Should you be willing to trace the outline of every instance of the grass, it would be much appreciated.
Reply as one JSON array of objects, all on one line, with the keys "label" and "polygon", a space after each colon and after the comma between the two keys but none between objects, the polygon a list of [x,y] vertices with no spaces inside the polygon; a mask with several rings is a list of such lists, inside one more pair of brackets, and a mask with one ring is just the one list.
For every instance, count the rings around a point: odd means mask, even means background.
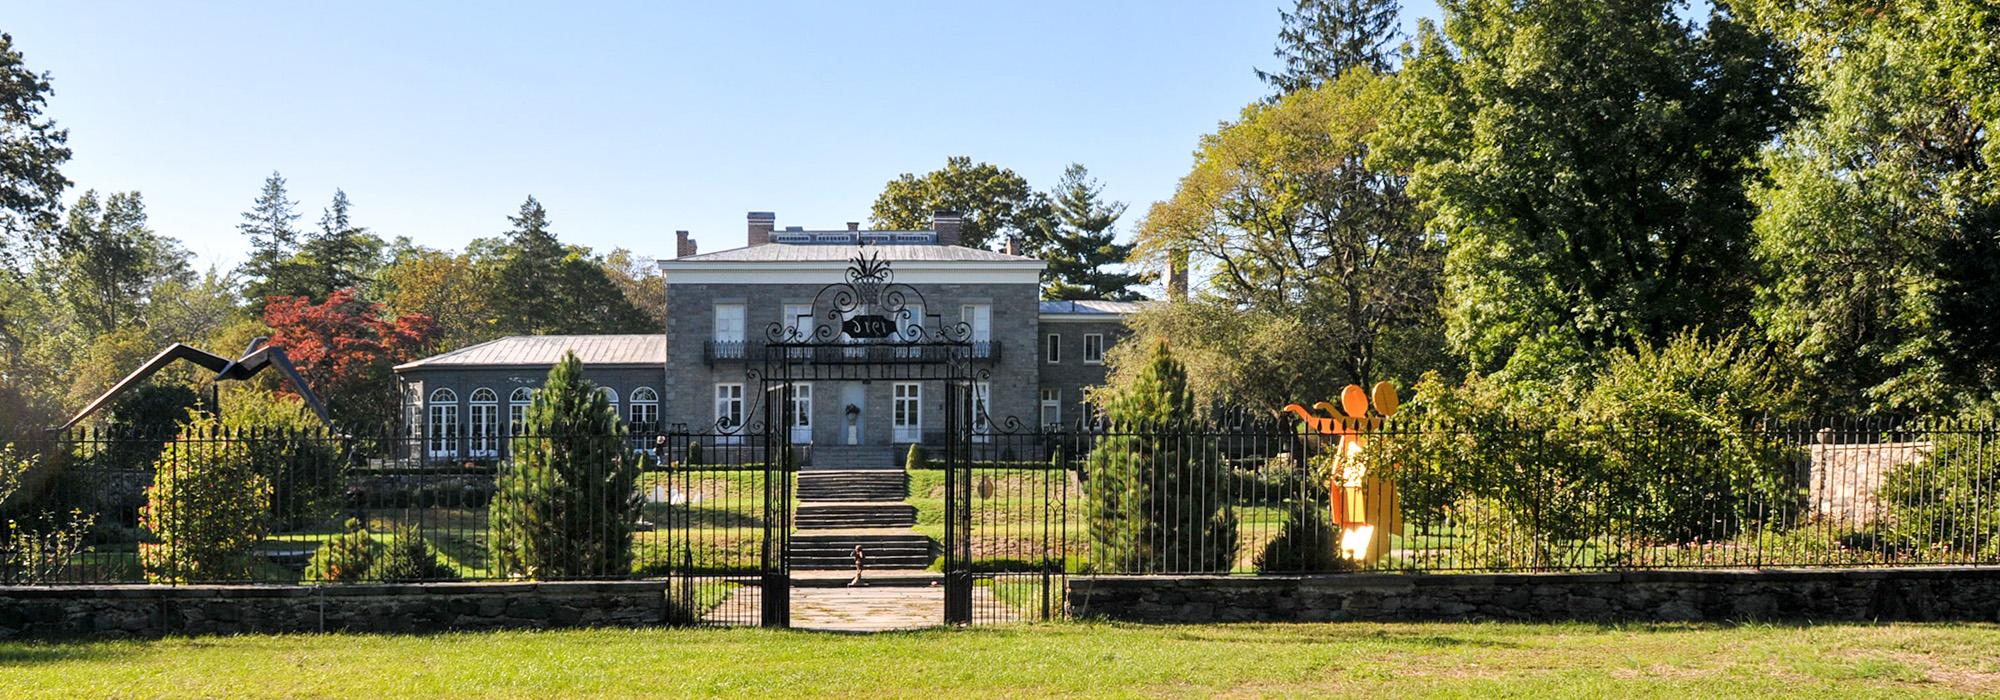
[{"label": "grass", "polygon": [[1381,624],[1154,626],[1059,624],[853,636],[743,629],[695,629],[485,633],[424,636],[310,635],[67,643],[0,643],[0,683],[10,697],[489,697],[782,696],[793,697],[1250,696],[1381,697],[1385,694],[1470,697],[1745,697],[1756,696],[1923,697],[1965,695],[2000,689],[2000,627],[1899,625],[1718,627],[1459,624],[1389,625]]}]

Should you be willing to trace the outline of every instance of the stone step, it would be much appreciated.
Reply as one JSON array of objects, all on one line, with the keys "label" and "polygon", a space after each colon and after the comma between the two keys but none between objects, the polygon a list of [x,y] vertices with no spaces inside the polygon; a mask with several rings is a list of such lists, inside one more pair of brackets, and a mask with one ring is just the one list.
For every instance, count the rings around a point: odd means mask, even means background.
[{"label": "stone step", "polygon": [[[932,587],[942,585],[942,574],[915,567],[879,567],[871,565],[866,570],[863,577],[864,585],[870,587]],[[852,576],[851,563],[843,569],[795,569],[790,581],[795,588],[825,588],[846,587]]]}]

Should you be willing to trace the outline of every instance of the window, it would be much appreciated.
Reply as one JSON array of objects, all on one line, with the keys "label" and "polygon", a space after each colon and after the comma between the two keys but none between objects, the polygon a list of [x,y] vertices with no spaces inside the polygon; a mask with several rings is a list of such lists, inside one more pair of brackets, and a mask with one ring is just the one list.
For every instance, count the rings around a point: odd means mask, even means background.
[{"label": "window", "polygon": [[610,406],[613,415],[619,415],[619,396],[616,391],[608,387],[598,387],[597,394],[605,399]]},{"label": "window", "polygon": [[812,306],[805,304],[786,304],[783,308],[783,323],[788,335],[787,340],[794,342],[810,342],[817,325],[812,315]]},{"label": "window", "polygon": [[969,327],[973,358],[988,358],[993,357],[991,335],[991,306],[986,304],[967,304],[961,306],[961,320]]},{"label": "window", "polygon": [[976,343],[991,341],[991,306],[986,304],[967,304],[961,306],[961,320],[969,326],[971,333],[971,340]]},{"label": "window", "polygon": [[1102,334],[1085,334],[1084,338],[1083,363],[1088,364],[1103,364],[1104,339]]},{"label": "window", "polygon": [[990,382],[980,381],[973,385],[973,399],[971,423],[974,442],[987,442],[991,431],[990,418],[990,407],[991,387]]},{"label": "window", "polygon": [[[716,421],[715,426],[718,431],[724,433],[735,433],[742,427],[744,418],[743,391],[743,384],[716,384],[715,389],[715,398],[714,405]],[[734,443],[740,441],[740,435],[726,435],[721,438],[721,442]]]},{"label": "window", "polygon": [[790,422],[791,440],[793,444],[812,444],[813,386],[809,383],[788,384],[788,392],[790,399],[791,415]]},{"label": "window", "polygon": [[1059,389],[1044,388],[1040,390],[1040,401],[1041,423],[1046,426],[1061,424],[1061,403],[1060,398],[1061,394]]},{"label": "window", "polygon": [[527,410],[532,401],[532,390],[526,387],[518,387],[511,392],[509,400],[508,415],[509,435],[517,435],[524,431]]},{"label": "window", "polygon": [[1051,333],[1046,336],[1045,351],[1046,362],[1052,364],[1056,364],[1060,362],[1060,335]]},{"label": "window", "polygon": [[657,392],[649,387],[640,387],[633,391],[630,398],[629,413],[629,423],[636,431],[656,431],[659,417]]},{"label": "window", "polygon": [[713,341],[715,349],[715,356],[721,358],[743,358],[745,330],[745,307],[741,304],[716,304],[714,308],[714,330]]},{"label": "window", "polygon": [[470,431],[469,452],[471,457],[479,458],[498,456],[498,398],[496,393],[489,388],[481,387],[472,392],[469,398],[469,425]]},{"label": "window", "polygon": [[426,429],[428,437],[428,453],[435,458],[454,458],[457,453],[458,417],[458,396],[449,389],[441,388],[432,392],[427,400],[428,412]]},{"label": "window", "polygon": [[892,419],[893,434],[892,440],[896,442],[913,443],[921,441],[922,426],[921,421],[921,383],[898,383],[893,386]]}]

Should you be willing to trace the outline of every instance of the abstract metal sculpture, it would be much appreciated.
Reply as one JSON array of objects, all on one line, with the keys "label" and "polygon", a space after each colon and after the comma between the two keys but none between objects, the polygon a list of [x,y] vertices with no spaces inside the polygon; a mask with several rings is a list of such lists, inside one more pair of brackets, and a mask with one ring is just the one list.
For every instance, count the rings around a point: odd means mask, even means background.
[{"label": "abstract metal sculpture", "polygon": [[1329,488],[1333,521],[1341,530],[1339,545],[1343,557],[1364,565],[1378,562],[1389,551],[1391,535],[1403,529],[1395,484],[1378,469],[1372,469],[1366,462],[1365,446],[1369,436],[1380,431],[1385,421],[1397,411],[1399,403],[1394,387],[1387,382],[1380,382],[1373,389],[1373,407],[1377,415],[1369,416],[1370,396],[1356,384],[1344,388],[1339,409],[1325,401],[1317,402],[1313,407],[1328,413],[1326,417],[1316,415],[1299,404],[1289,404],[1282,409],[1297,415],[1309,430],[1319,435],[1338,436],[1339,440],[1333,459]]},{"label": "abstract metal sculpture", "polygon": [[241,358],[233,360],[180,343],[170,345],[94,400],[64,424],[50,431],[60,431],[70,428],[110,403],[114,399],[176,360],[185,360],[215,372],[212,382],[249,379],[267,367],[274,367],[319,419],[330,428],[335,428],[322,403],[293,365],[281,347],[265,345],[267,337],[258,337],[249,344]]}]

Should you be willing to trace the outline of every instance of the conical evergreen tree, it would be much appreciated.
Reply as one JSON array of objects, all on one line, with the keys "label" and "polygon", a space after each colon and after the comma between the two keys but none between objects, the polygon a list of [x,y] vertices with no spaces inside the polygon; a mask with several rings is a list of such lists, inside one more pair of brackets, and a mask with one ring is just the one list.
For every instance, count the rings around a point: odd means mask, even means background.
[{"label": "conical evergreen tree", "polygon": [[1226,471],[1214,442],[1199,432],[1193,394],[1188,388],[1186,371],[1163,344],[1157,344],[1136,378],[1104,404],[1110,433],[1093,448],[1086,460],[1087,491],[1093,564],[1105,571],[1123,573],[1225,571],[1232,567],[1238,550],[1236,515],[1224,499]]},{"label": "conical evergreen tree", "polygon": [[241,268],[247,282],[244,294],[254,307],[261,307],[266,296],[290,293],[273,285],[282,279],[298,248],[299,239],[295,224],[300,215],[296,212],[296,203],[289,198],[286,179],[275,170],[267,179],[252,208],[242,214],[238,229],[248,240],[252,252]]},{"label": "conical evergreen tree", "polygon": [[1090,177],[1086,168],[1079,164],[1070,164],[1052,195],[1052,226],[1044,230],[1044,239],[1039,247],[1047,264],[1044,298],[1054,300],[1099,299],[1126,301],[1142,298],[1132,287],[1145,283],[1148,279],[1143,274],[1118,272],[1109,267],[1126,261],[1132,250],[1131,244],[1118,244],[1113,226],[1127,208],[1123,202],[1103,202],[1101,183]]},{"label": "conical evergreen tree", "polygon": [[1387,71],[1399,33],[1397,26],[1400,4],[1395,0],[1296,0],[1293,11],[1280,10],[1282,26],[1274,55],[1283,65],[1271,73],[1255,68],[1256,75],[1275,90],[1272,101],[1294,92],[1310,89],[1332,81],[1350,68],[1361,67],[1377,72]]},{"label": "conical evergreen tree", "polygon": [[490,511],[491,568],[497,575],[540,579],[613,576],[629,573],[632,560],[632,528],[642,503],[637,484],[641,464],[626,448],[627,431],[595,384],[583,378],[581,363],[573,353],[566,353],[534,395],[519,435],[511,440],[509,458],[501,469]]}]

